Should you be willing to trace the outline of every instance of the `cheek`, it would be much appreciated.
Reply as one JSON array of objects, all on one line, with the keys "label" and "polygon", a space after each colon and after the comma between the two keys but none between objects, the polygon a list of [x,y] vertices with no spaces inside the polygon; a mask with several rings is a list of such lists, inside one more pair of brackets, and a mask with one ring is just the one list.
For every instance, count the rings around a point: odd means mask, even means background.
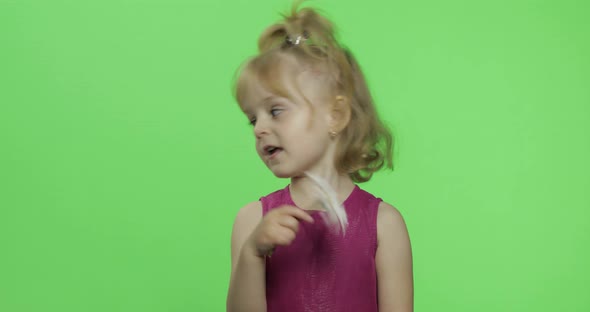
[{"label": "cheek", "polygon": [[325,125],[325,121],[324,121],[316,115],[319,112],[313,112],[308,109],[304,109],[289,117],[289,122],[291,129],[297,129],[297,131],[306,132],[310,132],[316,134],[320,133]]},{"label": "cheek", "polygon": [[317,138],[321,138],[323,135],[328,133],[327,129],[329,125],[327,121],[323,119],[318,116],[312,116],[312,117],[300,120],[300,126],[302,130],[307,132],[317,137]]},{"label": "cheek", "polygon": [[290,122],[290,126],[289,128],[295,131],[302,132],[300,131],[305,131],[309,130],[311,124],[310,123],[310,119],[300,115],[293,118],[288,122]]}]

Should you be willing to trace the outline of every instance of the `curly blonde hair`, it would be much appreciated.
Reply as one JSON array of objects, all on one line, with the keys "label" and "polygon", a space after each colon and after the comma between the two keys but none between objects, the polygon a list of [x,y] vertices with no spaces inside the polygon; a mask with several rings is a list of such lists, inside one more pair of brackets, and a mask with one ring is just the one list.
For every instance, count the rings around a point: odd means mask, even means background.
[{"label": "curly blonde hair", "polygon": [[335,165],[338,172],[348,174],[355,183],[369,181],[373,173],[385,167],[393,170],[393,137],[387,126],[380,120],[363,74],[359,65],[350,51],[339,43],[335,36],[333,24],[316,10],[308,7],[299,8],[302,1],[296,1],[293,6],[290,13],[283,15],[284,20],[267,28],[261,35],[258,42],[259,54],[247,60],[237,72],[233,88],[234,95],[238,103],[242,103],[248,89],[248,83],[253,80],[261,83],[271,91],[281,96],[290,97],[280,79],[275,79],[286,70],[291,70],[287,58],[295,59],[297,63],[320,69],[328,76],[327,80],[334,93],[347,97],[350,108],[350,121],[341,132],[335,158]]}]

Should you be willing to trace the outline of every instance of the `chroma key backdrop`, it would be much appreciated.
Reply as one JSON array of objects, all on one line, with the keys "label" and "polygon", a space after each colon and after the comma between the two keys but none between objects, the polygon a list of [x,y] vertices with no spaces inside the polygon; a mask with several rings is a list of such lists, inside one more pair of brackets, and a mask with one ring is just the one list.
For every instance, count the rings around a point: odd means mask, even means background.
[{"label": "chroma key backdrop", "polygon": [[[82,1],[0,0],[0,312],[151,312],[224,311],[230,272],[230,234],[235,215],[242,206],[290,183],[274,177],[256,155],[252,130],[231,95],[232,76],[241,63],[256,52],[257,36],[291,6],[290,1],[120,0]],[[395,134],[394,171],[379,173],[361,187],[395,206],[405,218],[413,247],[416,311],[463,312],[590,311],[590,51],[590,2],[578,0],[420,1],[373,0],[357,1],[315,0],[307,3],[320,8],[337,25],[341,41],[355,53],[366,75],[380,114]]]}]

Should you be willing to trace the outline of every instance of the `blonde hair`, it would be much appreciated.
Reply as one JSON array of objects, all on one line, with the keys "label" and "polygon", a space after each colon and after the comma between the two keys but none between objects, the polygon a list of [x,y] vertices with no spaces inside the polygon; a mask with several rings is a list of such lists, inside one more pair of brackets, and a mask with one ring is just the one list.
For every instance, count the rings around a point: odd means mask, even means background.
[{"label": "blonde hair", "polygon": [[295,59],[298,63],[308,65],[312,67],[325,69],[332,92],[345,96],[350,108],[350,120],[346,127],[341,131],[335,158],[335,165],[338,172],[348,174],[355,183],[369,181],[373,173],[385,167],[393,170],[393,138],[390,131],[379,118],[363,74],[355,58],[350,51],[337,42],[332,23],[314,9],[308,7],[299,9],[301,2],[296,0],[289,15],[283,15],[283,21],[267,28],[261,35],[258,42],[259,54],[249,59],[238,72],[234,85],[234,95],[238,103],[242,103],[248,89],[247,84],[252,78],[266,86],[271,92],[288,98],[289,95],[281,81],[277,77],[286,70],[295,70],[285,58]]}]

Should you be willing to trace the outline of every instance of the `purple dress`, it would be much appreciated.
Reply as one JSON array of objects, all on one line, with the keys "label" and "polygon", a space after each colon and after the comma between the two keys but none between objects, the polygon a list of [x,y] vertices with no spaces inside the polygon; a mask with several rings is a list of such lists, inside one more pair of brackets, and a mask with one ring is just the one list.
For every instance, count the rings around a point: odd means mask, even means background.
[{"label": "purple dress", "polygon": [[[349,223],[344,236],[329,229],[325,224],[321,215],[326,212],[316,211],[309,212],[315,221],[312,225],[302,221],[295,239],[290,246],[277,246],[271,257],[266,257],[266,296],[268,312],[342,312],[346,311],[357,312],[378,312],[377,279],[375,261],[377,245],[377,234],[376,223],[378,206],[381,200],[356,186],[343,204],[347,213]],[[290,195],[289,186],[261,198],[263,215],[282,205],[295,205]]]}]

